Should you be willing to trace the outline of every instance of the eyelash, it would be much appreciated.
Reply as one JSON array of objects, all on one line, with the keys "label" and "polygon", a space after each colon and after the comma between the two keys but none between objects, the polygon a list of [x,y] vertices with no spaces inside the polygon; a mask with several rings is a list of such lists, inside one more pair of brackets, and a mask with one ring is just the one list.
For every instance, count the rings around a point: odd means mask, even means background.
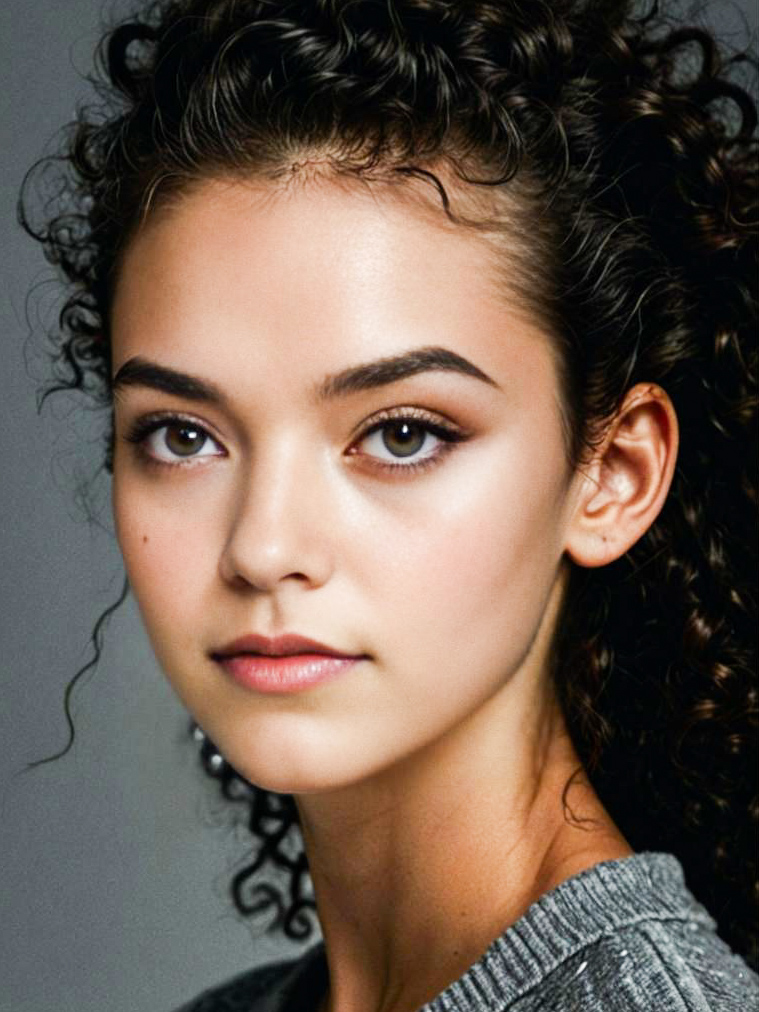
[{"label": "eyelash", "polygon": [[407,464],[393,463],[372,458],[373,462],[372,466],[384,471],[399,474],[418,473],[435,465],[454,449],[455,444],[465,441],[468,437],[464,431],[441,422],[438,417],[420,408],[399,408],[382,411],[366,426],[360,431],[352,446],[362,442],[370,436],[390,424],[404,421],[410,422],[423,431],[428,432],[442,441],[434,451],[421,459]]},{"label": "eyelash", "polygon": [[[395,463],[372,458],[372,466],[384,472],[405,475],[420,472],[436,465],[460,442],[464,441],[469,437],[461,430],[442,423],[439,418],[420,408],[399,408],[382,411],[364,428],[360,431],[353,443],[352,447],[392,423],[410,422],[423,431],[430,433],[442,441],[434,451],[421,459],[407,464]],[[137,420],[123,437],[127,442],[134,444],[144,463],[152,467],[181,467],[194,466],[190,455],[184,462],[180,459],[172,461],[158,459],[147,450],[146,443],[149,436],[163,428],[171,426],[191,426],[209,439],[214,440],[207,429],[187,416],[174,414],[151,415]]]}]

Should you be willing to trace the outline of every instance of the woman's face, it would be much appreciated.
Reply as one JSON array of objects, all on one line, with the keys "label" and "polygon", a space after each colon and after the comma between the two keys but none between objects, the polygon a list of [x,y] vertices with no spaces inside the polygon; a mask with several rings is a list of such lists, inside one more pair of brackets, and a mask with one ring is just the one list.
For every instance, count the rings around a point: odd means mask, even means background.
[{"label": "woman's face", "polygon": [[[319,184],[286,193],[251,184],[213,181],[196,188],[151,220],[130,244],[121,269],[113,312],[114,375],[122,370],[115,401],[114,505],[118,536],[130,581],[159,661],[179,697],[236,769],[253,782],[273,790],[304,794],[357,783],[440,741],[505,692],[519,675],[542,679],[546,660],[531,649],[557,591],[570,509],[555,370],[546,336],[511,309],[492,284],[488,249],[471,232],[443,230],[398,197]],[[264,692],[240,683],[214,655],[242,636],[296,633],[361,658],[334,679],[294,692]],[[440,367],[446,354],[430,355],[417,372],[369,370],[361,382],[324,384],[336,373],[429,348],[444,349],[464,370]],[[193,379],[180,389],[166,369]],[[158,369],[134,369],[136,357]]]}]

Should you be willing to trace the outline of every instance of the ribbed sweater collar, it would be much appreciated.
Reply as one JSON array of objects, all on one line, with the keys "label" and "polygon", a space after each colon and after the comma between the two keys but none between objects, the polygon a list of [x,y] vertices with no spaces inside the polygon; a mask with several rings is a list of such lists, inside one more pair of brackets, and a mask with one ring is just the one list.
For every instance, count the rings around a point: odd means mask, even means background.
[{"label": "ribbed sweater collar", "polygon": [[[500,1010],[536,986],[565,960],[604,935],[646,919],[679,919],[700,922],[710,929],[716,929],[716,922],[687,889],[682,864],[671,853],[644,851],[627,857],[601,862],[565,880],[541,897],[514,923],[505,930],[464,974],[421,1008],[418,1012],[480,1012]],[[319,942],[299,961],[297,977],[312,976],[318,967],[317,977],[326,979],[326,962],[323,942]]]}]

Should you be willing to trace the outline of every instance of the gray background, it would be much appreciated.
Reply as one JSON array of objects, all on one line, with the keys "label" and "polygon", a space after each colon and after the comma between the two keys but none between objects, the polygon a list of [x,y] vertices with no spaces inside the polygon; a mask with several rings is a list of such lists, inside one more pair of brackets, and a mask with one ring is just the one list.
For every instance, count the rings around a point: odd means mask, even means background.
[{"label": "gray background", "polygon": [[[100,462],[99,421],[74,398],[54,397],[38,417],[34,394],[46,373],[39,334],[52,325],[60,293],[51,270],[15,222],[15,203],[24,172],[41,153],[52,150],[55,131],[72,117],[76,102],[90,94],[83,75],[89,71],[100,18],[125,7],[114,1],[104,8],[98,0],[4,0],[0,13],[0,109],[3,363],[0,378],[1,517],[0,570],[0,737],[5,758],[0,773],[0,1012],[167,1012],[205,987],[256,963],[300,951],[295,945],[254,938],[227,898],[227,883],[246,853],[246,833],[235,826],[214,785],[198,771],[195,748],[186,736],[187,716],[158,671],[131,598],[110,622],[100,667],[73,694],[77,740],[67,757],[22,776],[13,776],[25,763],[59,750],[68,737],[61,699],[68,679],[88,658],[88,642],[95,617],[119,592],[123,575],[112,532],[107,484],[101,484],[90,523],[76,491]],[[758,13],[752,0],[724,3],[701,4],[702,16],[740,46],[747,23],[755,41]]]}]

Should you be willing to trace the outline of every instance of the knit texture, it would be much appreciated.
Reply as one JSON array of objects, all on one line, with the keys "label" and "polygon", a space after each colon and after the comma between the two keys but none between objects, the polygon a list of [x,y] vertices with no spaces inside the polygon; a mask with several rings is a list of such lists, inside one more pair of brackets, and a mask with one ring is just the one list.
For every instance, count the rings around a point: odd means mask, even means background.
[{"label": "knit texture", "polygon": [[[674,855],[661,852],[641,852],[628,857],[602,862],[571,877],[543,895],[487,949],[480,959],[417,1012],[645,1012],[759,1012],[759,976],[716,934],[716,922],[686,887],[682,865]],[[317,943],[301,957],[250,970],[196,998],[177,1012],[315,1012],[329,982],[323,942]]]}]

